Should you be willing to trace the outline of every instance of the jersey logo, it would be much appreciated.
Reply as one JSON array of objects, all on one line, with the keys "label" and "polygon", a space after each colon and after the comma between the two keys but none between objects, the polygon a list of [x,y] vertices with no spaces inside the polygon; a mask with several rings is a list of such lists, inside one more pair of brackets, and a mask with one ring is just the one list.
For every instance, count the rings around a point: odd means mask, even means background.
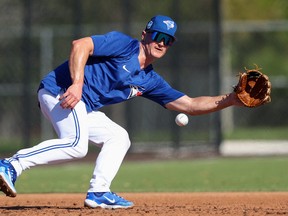
[{"label": "jersey logo", "polygon": [[126,67],[126,65],[122,65],[124,66],[122,67],[126,72],[131,73]]},{"label": "jersey logo", "polygon": [[143,93],[144,88],[142,91],[141,91],[138,86],[136,86],[130,85],[130,93],[128,97],[128,99],[138,96],[141,96]]}]

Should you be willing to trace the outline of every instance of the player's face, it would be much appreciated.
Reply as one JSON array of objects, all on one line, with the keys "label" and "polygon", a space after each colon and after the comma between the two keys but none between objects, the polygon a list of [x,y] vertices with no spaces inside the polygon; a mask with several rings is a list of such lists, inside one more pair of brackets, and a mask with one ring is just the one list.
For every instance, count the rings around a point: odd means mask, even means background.
[{"label": "player's face", "polygon": [[164,56],[169,48],[172,44],[174,41],[174,39],[168,35],[158,32],[143,32],[142,37],[146,51],[146,55],[148,55],[153,58],[160,58]]}]

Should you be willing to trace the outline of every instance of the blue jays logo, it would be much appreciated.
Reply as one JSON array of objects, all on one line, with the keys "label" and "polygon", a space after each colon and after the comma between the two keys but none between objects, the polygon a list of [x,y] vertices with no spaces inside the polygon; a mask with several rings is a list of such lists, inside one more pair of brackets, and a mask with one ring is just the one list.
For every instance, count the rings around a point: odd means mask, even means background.
[{"label": "blue jays logo", "polygon": [[167,27],[167,31],[168,30],[172,28],[174,28],[174,21],[168,20],[162,22],[165,23]]},{"label": "blue jays logo", "polygon": [[147,29],[150,29],[153,24],[153,21],[149,21],[147,25]]},{"label": "blue jays logo", "polygon": [[144,88],[142,91],[140,91],[138,86],[135,86],[131,85],[130,88],[130,93],[128,97],[128,99],[138,96],[141,96],[143,93]]}]

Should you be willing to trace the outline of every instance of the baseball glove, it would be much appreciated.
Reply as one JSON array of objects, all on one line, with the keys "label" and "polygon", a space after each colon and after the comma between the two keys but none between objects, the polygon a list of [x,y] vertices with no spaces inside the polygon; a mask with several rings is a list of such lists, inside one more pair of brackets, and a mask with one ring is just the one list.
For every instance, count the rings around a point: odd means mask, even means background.
[{"label": "baseball glove", "polygon": [[255,107],[271,102],[271,95],[270,97],[271,89],[271,83],[269,80],[268,76],[259,71],[262,70],[256,65],[256,69],[249,69],[245,68],[246,72],[240,73],[239,74],[239,80],[238,84],[234,87],[234,92],[235,92],[237,96],[244,105],[248,107]]}]

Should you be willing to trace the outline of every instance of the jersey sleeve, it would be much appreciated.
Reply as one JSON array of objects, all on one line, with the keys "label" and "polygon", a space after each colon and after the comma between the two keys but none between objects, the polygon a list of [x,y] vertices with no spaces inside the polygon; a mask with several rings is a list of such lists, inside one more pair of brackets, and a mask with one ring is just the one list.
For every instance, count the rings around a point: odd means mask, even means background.
[{"label": "jersey sleeve", "polygon": [[131,49],[131,47],[135,47],[136,46],[131,46],[131,44],[136,43],[138,44],[138,41],[125,34],[115,31],[102,35],[94,35],[90,37],[92,38],[94,45],[94,50],[92,56],[99,57],[104,57],[102,56],[109,57],[114,57],[123,55],[131,53],[126,49]]},{"label": "jersey sleeve", "polygon": [[184,93],[173,88],[159,75],[157,73],[157,78],[155,84],[151,90],[145,92],[142,96],[155,102],[165,107],[166,104],[175,100],[185,95]]}]

